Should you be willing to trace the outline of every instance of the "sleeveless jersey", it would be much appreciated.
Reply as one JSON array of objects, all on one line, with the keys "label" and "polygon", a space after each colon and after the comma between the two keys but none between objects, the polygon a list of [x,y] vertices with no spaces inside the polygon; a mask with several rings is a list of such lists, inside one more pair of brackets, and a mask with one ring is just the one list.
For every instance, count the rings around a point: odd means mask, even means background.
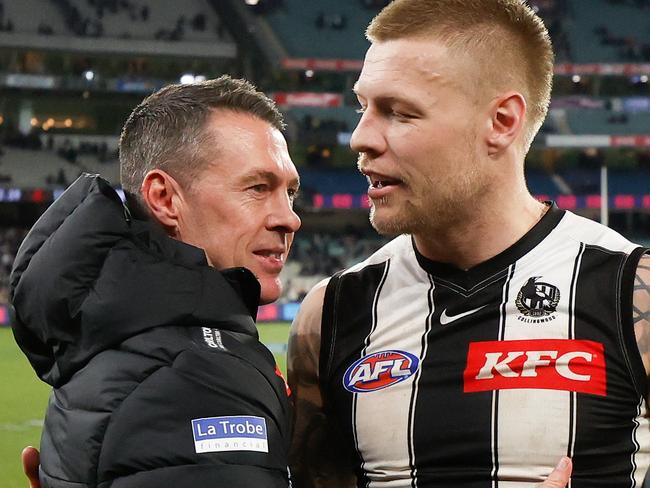
[{"label": "sleeveless jersey", "polygon": [[357,456],[359,486],[376,488],[417,487],[509,488],[538,486],[564,454],[574,458],[571,488],[640,487],[650,461],[650,436],[645,403],[647,380],[634,335],[632,316],[633,283],[638,261],[645,251],[604,226],[554,207],[518,242],[499,255],[467,271],[431,261],[418,253],[409,235],[398,237],[362,263],[334,276],[327,285],[323,309],[320,372],[326,412],[334,417]]}]

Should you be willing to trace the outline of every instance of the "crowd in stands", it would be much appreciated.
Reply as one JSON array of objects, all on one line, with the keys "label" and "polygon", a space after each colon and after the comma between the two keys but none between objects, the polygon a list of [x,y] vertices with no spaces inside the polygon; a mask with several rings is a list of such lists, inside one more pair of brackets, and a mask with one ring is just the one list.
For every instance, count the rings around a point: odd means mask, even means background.
[{"label": "crowd in stands", "polygon": [[646,62],[650,60],[650,43],[646,42],[642,42],[632,36],[623,35],[619,35],[611,32],[609,28],[604,23],[595,28],[594,32],[598,37],[601,45],[606,46],[616,47],[622,60],[635,62],[642,61]]},{"label": "crowd in stands", "polygon": [[[103,5],[98,11],[97,18],[84,17],[78,7],[70,0],[50,0],[57,7],[64,17],[66,25],[71,32],[80,37],[101,37],[103,33],[103,25],[100,19],[99,12],[103,15],[104,9]],[[117,0],[114,5],[117,9]]]},{"label": "crowd in stands", "polygon": [[552,39],[555,53],[557,58],[561,60],[566,60],[571,59],[571,48],[570,41],[564,26],[566,20],[569,14],[568,9],[568,3],[564,0],[533,0],[530,3],[533,8],[544,20],[546,26]]},{"label": "crowd in stands", "polygon": [[[611,32],[605,23],[596,27],[595,32],[603,46],[612,46],[618,49],[619,54],[623,60],[634,62],[650,62],[650,42],[641,41],[635,37]],[[610,4],[616,6],[626,5],[636,7],[642,10],[650,9],[650,0],[606,0]],[[640,15],[647,15],[645,12]],[[650,36],[650,31],[647,32]]]},{"label": "crowd in stands", "polygon": [[341,234],[309,233],[299,233],[294,241],[290,259],[300,264],[299,275],[304,276],[328,276],[340,270],[348,267],[370,255],[378,249],[385,243],[386,239],[379,236],[366,237],[352,230]]},{"label": "crowd in stands", "polygon": [[[164,28],[157,30],[154,36],[156,40],[177,41],[182,40],[188,25],[192,30],[202,32],[206,30],[206,16],[202,13],[197,13],[193,18],[188,20],[184,15],[180,15],[176,20],[175,25],[173,29],[166,29]],[[223,26],[220,24],[217,30],[219,37],[223,37]]]},{"label": "crowd in stands", "polygon": [[[86,0],[94,15],[90,16],[84,14],[72,0],[49,0],[56,5],[63,15],[66,25],[71,32],[80,37],[104,37],[104,26],[103,21],[106,16],[126,13],[131,21],[136,24],[141,23],[146,23],[150,20],[151,8],[148,3],[138,3],[132,0]],[[178,41],[183,40],[187,29],[199,32],[205,31],[207,26],[207,19],[205,13],[199,12],[188,19],[185,15],[179,15],[172,28],[162,27],[155,32],[154,36],[155,40]],[[52,33],[51,27],[43,23],[38,32],[47,35]],[[218,24],[216,32],[219,38],[223,38],[225,34],[224,25]],[[128,38],[132,35],[125,31],[120,37]]]},{"label": "crowd in stands", "polygon": [[[75,143],[68,139],[64,139],[59,144],[55,143],[54,138],[50,135],[44,138],[45,143],[41,137],[42,132],[35,128],[26,135],[14,128],[8,127],[0,139],[0,156],[2,156],[1,146],[27,150],[46,151],[54,153],[67,162],[79,167],[79,172],[94,172],[84,166],[78,157],[87,155],[94,156],[99,163],[114,164],[118,157],[117,150],[110,150],[106,142],[87,142],[83,141]],[[44,181],[48,184],[65,187],[70,183],[67,179],[62,168],[58,168]],[[0,173],[0,183],[11,183],[12,179],[11,175]]]}]

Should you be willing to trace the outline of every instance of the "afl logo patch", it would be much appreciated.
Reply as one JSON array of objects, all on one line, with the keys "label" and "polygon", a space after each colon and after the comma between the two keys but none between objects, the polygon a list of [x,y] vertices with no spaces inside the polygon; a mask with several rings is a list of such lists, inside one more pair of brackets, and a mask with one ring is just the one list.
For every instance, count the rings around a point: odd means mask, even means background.
[{"label": "afl logo patch", "polygon": [[389,350],[373,353],[358,360],[347,369],[343,377],[343,385],[346,390],[355,393],[362,393],[376,391],[386,388],[406,380],[418,370],[419,360],[414,354],[398,350]]}]

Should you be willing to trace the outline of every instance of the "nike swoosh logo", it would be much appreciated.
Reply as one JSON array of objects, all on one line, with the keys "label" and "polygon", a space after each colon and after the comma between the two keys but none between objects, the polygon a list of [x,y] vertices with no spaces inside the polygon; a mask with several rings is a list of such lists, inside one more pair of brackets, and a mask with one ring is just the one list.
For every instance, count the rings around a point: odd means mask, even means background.
[{"label": "nike swoosh logo", "polygon": [[473,314],[482,309],[487,305],[482,306],[459,314],[450,316],[451,315],[447,315],[447,309],[443,310],[443,311],[440,317],[440,324],[444,326],[444,325],[448,325],[460,319]]}]

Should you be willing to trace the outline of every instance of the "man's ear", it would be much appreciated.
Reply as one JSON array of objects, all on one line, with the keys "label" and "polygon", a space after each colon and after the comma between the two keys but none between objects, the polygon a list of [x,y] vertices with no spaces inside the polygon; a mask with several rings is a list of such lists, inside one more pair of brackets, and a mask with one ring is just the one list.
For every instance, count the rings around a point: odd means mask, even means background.
[{"label": "man's ear", "polygon": [[177,237],[179,230],[179,226],[180,212],[183,200],[183,194],[181,186],[173,177],[166,172],[160,169],[155,169],[150,171],[145,176],[141,188],[141,194],[144,201],[154,219],[164,227],[168,234],[172,237]]},{"label": "man's ear", "polygon": [[492,156],[498,154],[517,141],[520,137],[524,129],[525,117],[527,109],[527,105],[523,96],[517,92],[509,92],[499,97],[492,102],[490,113],[491,117],[487,137],[488,155]]}]

